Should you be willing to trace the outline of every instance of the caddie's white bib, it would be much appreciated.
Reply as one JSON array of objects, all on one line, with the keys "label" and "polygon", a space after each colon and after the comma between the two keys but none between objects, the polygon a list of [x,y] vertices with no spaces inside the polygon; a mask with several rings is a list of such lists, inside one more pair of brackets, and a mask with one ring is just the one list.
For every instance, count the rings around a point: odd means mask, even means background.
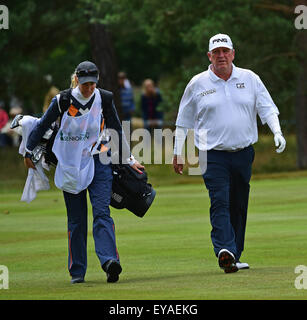
[{"label": "caddie's white bib", "polygon": [[101,116],[102,112],[101,105],[101,97],[98,89],[95,89],[95,98],[89,112],[77,117],[71,117],[66,111],[62,117],[61,126],[56,136],[52,150],[58,159],[58,163],[56,168],[54,181],[56,186],[60,189],[70,193],[77,194],[88,187],[88,185],[92,182],[94,175],[94,161],[91,152],[92,147],[99,137]]}]

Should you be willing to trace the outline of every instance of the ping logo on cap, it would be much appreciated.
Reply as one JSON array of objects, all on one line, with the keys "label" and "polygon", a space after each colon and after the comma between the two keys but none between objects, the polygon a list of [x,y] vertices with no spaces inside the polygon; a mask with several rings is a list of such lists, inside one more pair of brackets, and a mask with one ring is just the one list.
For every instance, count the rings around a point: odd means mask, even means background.
[{"label": "ping logo on cap", "polygon": [[220,38],[222,39],[219,38],[217,39],[215,39],[212,41],[213,45],[216,41],[217,43],[220,42],[228,42],[227,39],[228,38]]},{"label": "ping logo on cap", "polygon": [[231,40],[229,36],[225,34],[223,34],[219,33],[221,34],[217,34],[209,39],[209,51],[211,51],[216,48],[221,47],[225,47],[231,49],[233,49],[233,45]]}]

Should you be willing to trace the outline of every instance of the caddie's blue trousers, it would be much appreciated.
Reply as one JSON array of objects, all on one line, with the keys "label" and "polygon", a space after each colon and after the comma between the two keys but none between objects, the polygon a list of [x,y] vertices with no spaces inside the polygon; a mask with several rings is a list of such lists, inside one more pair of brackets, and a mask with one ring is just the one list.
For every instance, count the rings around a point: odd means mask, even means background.
[{"label": "caddie's blue trousers", "polygon": [[211,237],[216,257],[221,249],[226,249],[233,253],[238,261],[244,248],[244,243],[249,195],[252,164],[255,155],[253,147],[251,146],[236,152],[232,152],[212,150],[207,151],[207,169],[203,176],[206,187],[208,190],[211,203],[210,212],[210,221],[212,226]]},{"label": "caddie's blue trousers", "polygon": [[[95,245],[95,250],[100,262],[101,266],[110,259],[119,261],[115,238],[115,228],[113,220],[110,216],[110,211],[109,206],[111,197],[112,185],[112,170],[110,165],[103,165],[99,160],[98,155],[94,155],[95,169],[94,177],[91,183],[88,187],[89,194],[93,212],[93,234]],[[71,276],[85,276],[87,265],[87,231],[88,227],[87,220],[87,190],[84,190],[78,194],[72,194],[64,191],[64,197],[67,210],[68,224],[68,268]]]}]

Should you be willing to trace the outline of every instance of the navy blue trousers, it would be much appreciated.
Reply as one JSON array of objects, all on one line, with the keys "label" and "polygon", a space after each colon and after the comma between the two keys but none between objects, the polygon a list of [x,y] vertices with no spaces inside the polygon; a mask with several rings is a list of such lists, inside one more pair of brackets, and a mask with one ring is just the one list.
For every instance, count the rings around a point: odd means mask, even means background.
[{"label": "navy blue trousers", "polygon": [[110,215],[110,211],[109,206],[111,197],[112,185],[112,170],[110,165],[103,165],[99,160],[98,154],[94,156],[95,167],[95,171],[93,180],[89,186],[78,194],[72,194],[64,191],[64,197],[67,210],[68,224],[68,268],[71,276],[84,276],[87,268],[87,232],[88,228],[87,207],[87,191],[88,189],[93,212],[93,235],[96,253],[100,262],[101,266],[110,259],[119,261],[115,238],[115,228],[113,220]]},{"label": "navy blue trousers", "polygon": [[211,203],[210,210],[210,221],[212,226],[211,237],[216,257],[221,249],[227,249],[235,255],[237,261],[239,260],[244,248],[244,243],[248,204],[252,163],[255,155],[253,146],[250,146],[242,150],[234,152],[211,150],[207,151],[207,170],[203,176],[206,187],[208,190]]}]

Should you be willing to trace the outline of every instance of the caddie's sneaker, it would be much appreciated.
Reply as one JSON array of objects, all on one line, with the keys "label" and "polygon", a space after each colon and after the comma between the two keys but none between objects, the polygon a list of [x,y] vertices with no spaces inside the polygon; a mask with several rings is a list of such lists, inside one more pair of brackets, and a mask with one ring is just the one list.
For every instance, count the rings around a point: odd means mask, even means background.
[{"label": "caddie's sneaker", "polygon": [[239,261],[238,262],[237,260],[236,265],[239,270],[245,269],[249,269],[250,268],[248,264],[249,263],[243,263]]},{"label": "caddie's sneaker", "polygon": [[219,251],[218,258],[219,267],[223,269],[225,273],[233,273],[238,271],[238,267],[236,265],[235,258],[233,254],[229,251],[226,249],[222,249]]},{"label": "caddie's sneaker", "polygon": [[112,283],[117,282],[119,279],[119,275],[122,271],[122,268],[119,262],[115,260],[108,260],[102,267],[105,272],[106,272],[107,276],[107,282]]},{"label": "caddie's sneaker", "polygon": [[84,277],[80,276],[73,276],[71,280],[71,284],[82,283],[84,282]]}]

